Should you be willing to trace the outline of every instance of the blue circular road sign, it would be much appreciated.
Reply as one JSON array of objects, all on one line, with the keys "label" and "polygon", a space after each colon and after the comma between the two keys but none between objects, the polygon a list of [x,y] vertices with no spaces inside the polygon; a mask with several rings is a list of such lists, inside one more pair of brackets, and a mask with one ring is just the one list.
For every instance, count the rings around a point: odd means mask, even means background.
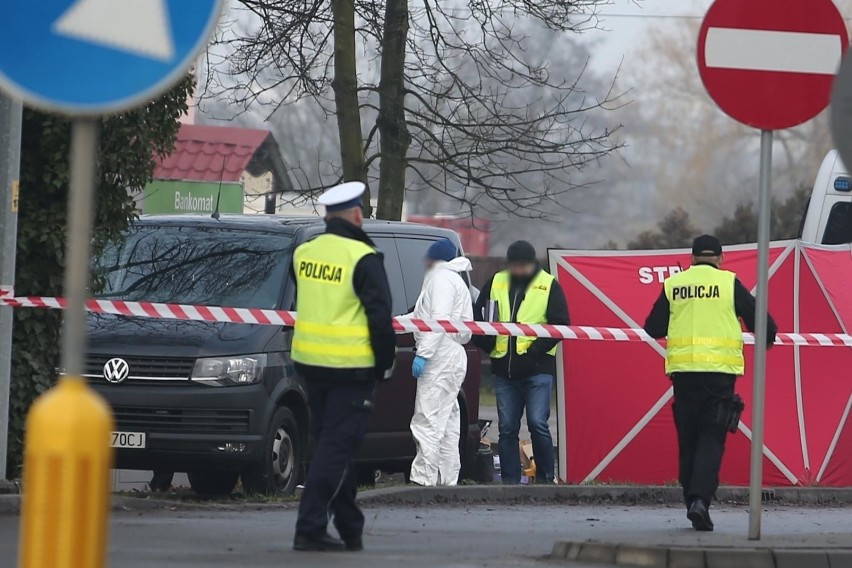
[{"label": "blue circular road sign", "polygon": [[89,116],[123,111],[144,104],[159,95],[181,79],[207,44],[222,11],[224,0],[16,0],[4,3],[0,36],[0,87],[36,107],[65,114]]}]

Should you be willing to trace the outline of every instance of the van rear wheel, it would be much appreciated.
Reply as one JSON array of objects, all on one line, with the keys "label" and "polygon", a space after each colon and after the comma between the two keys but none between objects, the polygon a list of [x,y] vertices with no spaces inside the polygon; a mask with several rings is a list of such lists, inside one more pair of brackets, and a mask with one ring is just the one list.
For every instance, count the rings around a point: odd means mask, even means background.
[{"label": "van rear wheel", "polygon": [[276,410],[271,421],[265,442],[263,461],[244,469],[241,477],[244,490],[249,493],[290,495],[294,493],[301,473],[304,459],[300,442],[302,438],[298,423],[294,414],[289,408],[281,407]]},{"label": "van rear wheel", "polygon": [[192,490],[199,495],[204,496],[225,496],[230,495],[236,485],[239,478],[239,472],[225,471],[214,471],[192,472],[187,473]]}]

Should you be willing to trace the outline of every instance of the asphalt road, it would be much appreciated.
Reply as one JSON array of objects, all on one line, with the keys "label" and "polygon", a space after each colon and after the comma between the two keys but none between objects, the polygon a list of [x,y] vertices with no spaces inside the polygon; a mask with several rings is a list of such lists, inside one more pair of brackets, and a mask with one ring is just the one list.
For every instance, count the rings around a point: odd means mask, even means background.
[{"label": "asphalt road", "polygon": [[[725,508],[715,511],[717,533],[699,535],[687,527],[682,509],[614,506],[516,506],[434,507],[412,508],[367,508],[366,552],[350,554],[323,554],[297,553],[290,550],[295,519],[295,509],[173,511],[121,512],[113,515],[110,539],[110,567],[115,568],[137,568],[280,567],[284,566],[400,568],[453,567],[543,567],[542,558],[549,553],[556,540],[584,540],[590,538],[689,543],[699,538],[709,546],[745,545],[748,513],[745,508]],[[852,510],[835,508],[771,508],[765,517],[765,532],[770,539],[792,546],[852,545],[852,535],[831,534],[849,529]],[[0,560],[16,557],[18,517],[0,515]],[[571,568],[594,568],[574,563]]]}]

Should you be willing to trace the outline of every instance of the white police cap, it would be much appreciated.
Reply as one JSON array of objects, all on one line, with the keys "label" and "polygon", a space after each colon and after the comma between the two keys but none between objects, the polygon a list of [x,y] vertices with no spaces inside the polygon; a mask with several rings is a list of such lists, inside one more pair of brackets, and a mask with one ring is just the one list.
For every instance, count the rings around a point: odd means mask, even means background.
[{"label": "white police cap", "polygon": [[333,212],[353,208],[361,205],[361,198],[366,189],[366,184],[357,181],[344,183],[333,187],[324,192],[318,199],[318,203],[326,207],[326,211]]}]

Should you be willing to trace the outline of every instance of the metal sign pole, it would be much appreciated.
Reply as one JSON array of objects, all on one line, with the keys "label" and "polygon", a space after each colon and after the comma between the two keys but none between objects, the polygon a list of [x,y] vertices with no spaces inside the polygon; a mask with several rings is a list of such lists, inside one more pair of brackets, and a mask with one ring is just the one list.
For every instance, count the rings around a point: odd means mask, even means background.
[{"label": "metal sign pole", "polygon": [[[62,367],[66,373],[56,387],[41,395],[34,403],[28,414],[25,436],[24,486],[29,488],[22,497],[19,568],[37,568],[56,565],[57,559],[73,559],[74,566],[102,568],[106,565],[106,536],[109,514],[109,470],[113,462],[113,452],[109,442],[109,433],[115,429],[110,407],[90,388],[82,377],[87,334],[85,306],[90,270],[90,255],[98,154],[98,119],[88,118],[74,121],[71,130],[70,169],[64,291],[66,299],[62,340]],[[48,478],[49,484],[39,483]]]},{"label": "metal sign pole", "polygon": [[766,367],[768,308],[768,277],[771,212],[771,177],[773,130],[762,130],[761,137],[760,179],[758,214],[758,279],[756,295],[756,324],[754,358],[754,387],[753,401],[749,504],[750,511],[749,522],[749,540],[761,540],[762,485]]},{"label": "metal sign pole", "polygon": [[[0,94],[0,286],[10,289],[14,286],[17,226],[18,195],[20,164],[22,113],[22,103]],[[0,480],[6,479],[8,440],[9,408],[11,377],[11,362],[13,311],[11,307],[0,306]]]},{"label": "metal sign pole", "polygon": [[82,377],[87,334],[85,308],[90,272],[91,241],[94,212],[94,201],[98,148],[98,119],[75,119],[72,129],[70,176],[70,188],[68,202],[68,232],[66,246],[64,293],[67,300],[62,339],[62,368],[67,377]]}]

